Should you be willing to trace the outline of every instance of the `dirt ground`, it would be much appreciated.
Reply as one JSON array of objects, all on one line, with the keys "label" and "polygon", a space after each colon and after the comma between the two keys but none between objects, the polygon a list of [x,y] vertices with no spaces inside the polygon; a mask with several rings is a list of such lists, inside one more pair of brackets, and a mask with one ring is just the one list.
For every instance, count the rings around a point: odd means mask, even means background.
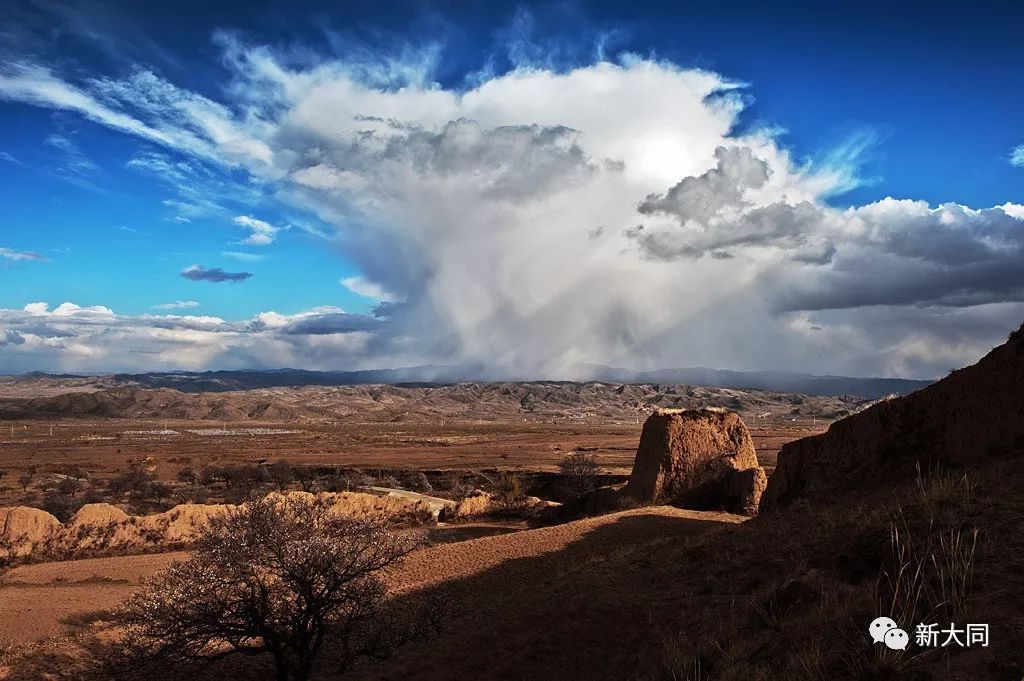
[{"label": "dirt ground", "polygon": [[[0,498],[0,505],[18,504],[23,491],[17,480],[29,466],[37,467],[37,479],[78,467],[97,479],[107,478],[132,462],[150,458],[161,478],[170,482],[183,467],[198,469],[208,465],[283,459],[296,463],[347,466],[367,469],[474,470],[489,468],[535,471],[554,471],[560,459],[572,450],[593,453],[607,473],[628,474],[632,465],[641,428],[641,423],[581,424],[561,423],[443,421],[429,424],[353,423],[242,423],[66,419],[47,421],[11,421],[0,424]],[[750,425],[760,463],[770,472],[783,443],[822,431],[828,424],[818,421]]]},{"label": "dirt ground", "polygon": [[[537,575],[500,568],[505,562],[539,558],[547,554],[563,556],[543,570],[551,579],[595,559],[601,550],[595,545],[582,544],[587,550],[571,552],[572,556],[561,552],[597,529],[625,527],[617,524],[622,518],[689,521],[684,525],[688,536],[744,521],[744,517],[721,513],[686,511],[669,507],[653,507],[600,517],[548,528],[506,532],[516,528],[478,524],[437,528],[462,541],[437,546],[416,552],[388,576],[389,586],[397,594],[489,573],[491,578],[508,581],[509,588],[526,588]],[[44,563],[16,567],[0,577],[0,647],[29,644],[79,630],[122,602],[147,578],[167,568],[172,562],[186,558],[187,552],[160,553]],[[616,537],[617,541],[648,541],[664,531],[663,525],[653,522],[628,529],[629,535]],[[472,534],[490,531],[501,534],[472,538]]]},{"label": "dirt ground", "polygon": [[0,577],[0,647],[35,642],[49,637],[68,633],[93,619],[98,613],[115,607],[139,586],[143,579],[165,569],[174,561],[188,555],[182,552],[90,559],[37,564],[18,567]]},{"label": "dirt ground", "polygon": [[[414,553],[388,580],[397,595],[443,591],[454,613],[438,639],[404,649],[394,660],[355,671],[353,679],[487,678],[632,679],[704,678],[763,681],[780,678],[808,681],[827,678],[1018,681],[1024,665],[1021,590],[1011,588],[1020,574],[1024,501],[1018,493],[1024,479],[1017,459],[970,472],[970,484],[949,484],[950,476],[843,497],[817,507],[802,505],[746,521],[735,516],[658,507],[640,509],[566,524],[441,545]],[[877,613],[873,600],[878,576],[885,573],[892,522],[905,523],[910,535],[947,537],[958,528],[980,529],[971,596],[957,622],[991,623],[991,647],[936,650],[926,655],[880,656],[866,635],[866,626]],[[3,646],[58,636],[43,645],[49,656],[38,656],[29,645],[8,650],[6,679],[67,678],[37,675],[40,668],[72,672],[82,650],[59,636],[86,627],[130,593],[145,576],[163,568],[175,555],[163,554],[23,566],[10,571],[0,589],[0,678],[5,678]],[[267,670],[246,664],[221,666],[191,680],[267,678]],[[647,677],[645,668],[671,662],[665,673]],[[708,669],[705,676],[692,675],[693,669]],[[480,528],[483,533],[507,528]]]},{"label": "dirt ground", "polygon": [[[633,461],[642,423],[569,423],[446,421],[431,424],[401,423],[237,423],[95,419],[4,421],[0,435],[0,505],[16,505],[25,492],[18,480],[24,470],[35,466],[35,486],[77,467],[100,481],[146,458],[164,480],[172,481],[181,468],[283,459],[298,463],[377,469],[554,471],[563,455],[576,450],[593,453],[606,473],[629,474]],[[452,582],[476,584],[485,575],[486,589],[497,588],[493,580],[513,580],[514,592],[539,579],[558,579],[584,566],[600,563],[608,546],[656,541],[664,533],[690,536],[729,526],[743,519],[734,516],[658,507],[525,532],[523,523],[477,523],[442,525],[428,530],[432,547],[411,556],[401,571],[390,576],[396,593]],[[124,600],[145,579],[184,555],[180,552],[90,559],[20,566],[0,576],[0,648],[30,644],[80,631]],[[823,422],[751,424],[760,462],[770,470],[783,443],[823,430]],[[608,543],[583,540],[592,532],[621,534]],[[522,574],[517,565],[538,566]]]},{"label": "dirt ground", "polygon": [[[1021,590],[1011,588],[1020,571],[1024,500],[1013,493],[1023,481],[1017,460],[984,470],[971,471],[972,485],[950,489],[941,478],[920,490],[914,483],[853,496],[819,508],[803,506],[745,521],[735,516],[658,507],[646,508],[566,524],[437,546],[414,554],[388,578],[397,596],[443,590],[454,615],[438,638],[403,650],[393,660],[356,669],[352,679],[649,679],[798,680],[843,679],[974,680],[1017,681],[1024,666]],[[871,645],[866,626],[877,613],[873,602],[876,577],[885,569],[889,522],[906,522],[913,535],[937,526],[942,535],[961,525],[980,528],[973,585],[966,611],[955,621],[991,623],[991,645],[886,657]],[[165,554],[26,566],[12,570],[0,592],[0,611],[8,644],[81,629],[134,590],[140,578],[162,568],[174,556]],[[53,655],[9,654],[7,679],[64,678],[37,674],[40,669],[70,671],[82,650],[58,639],[43,644]],[[269,670],[238,660],[195,676],[173,676],[173,680],[269,678]],[[671,664],[659,674],[646,673],[662,664]],[[0,651],[0,678],[4,678],[4,656]]]},{"label": "dirt ground", "polygon": [[[0,505],[16,504],[24,492],[17,481],[23,469],[36,465],[38,481],[69,467],[79,467],[100,480],[134,462],[150,457],[160,477],[172,481],[180,468],[284,458],[293,462],[366,468],[459,469],[503,468],[530,471],[554,471],[563,455],[576,449],[593,453],[607,473],[629,474],[642,424],[591,426],[527,423],[450,422],[434,424],[361,424],[357,425],[246,423],[147,422],[77,419],[5,423],[0,438],[0,468],[7,472],[0,480]],[[27,643],[70,631],[123,600],[146,577],[164,568],[181,553],[127,556],[21,566],[0,578],[0,646]],[[473,559],[452,561],[443,546],[412,558],[402,580],[419,584],[464,577],[495,567],[497,561],[538,554],[569,543],[607,520],[602,519],[524,533],[513,545],[493,544],[496,535],[523,528],[481,524],[442,525],[430,531],[435,544],[472,539],[461,544]],[[760,460],[770,471],[781,444],[822,429],[809,423],[751,428]],[[677,516],[683,511],[659,510],[656,514]],[[714,515],[688,511],[688,518]]]}]

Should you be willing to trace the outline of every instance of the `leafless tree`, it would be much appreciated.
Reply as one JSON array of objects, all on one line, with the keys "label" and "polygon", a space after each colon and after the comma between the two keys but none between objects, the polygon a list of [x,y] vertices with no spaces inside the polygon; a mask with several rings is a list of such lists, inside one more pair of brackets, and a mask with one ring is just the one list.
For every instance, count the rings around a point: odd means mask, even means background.
[{"label": "leafless tree", "polygon": [[65,477],[58,481],[55,489],[61,494],[73,496],[86,486],[81,480],[71,477]]},{"label": "leafless tree", "polygon": [[596,457],[592,454],[576,451],[565,455],[559,463],[559,469],[565,479],[563,483],[567,494],[571,498],[575,498],[594,489],[597,485],[600,469]]},{"label": "leafless tree", "polygon": [[279,459],[268,467],[269,477],[277,484],[280,491],[284,491],[295,479],[295,473],[290,463],[284,459]]},{"label": "leafless tree", "polygon": [[163,499],[170,491],[169,486],[158,479],[154,473],[138,465],[133,465],[107,482],[107,490],[109,494],[119,497],[127,496],[131,500],[156,499]]},{"label": "leafless tree", "polygon": [[118,612],[117,622],[126,628],[129,644],[156,659],[178,662],[210,662],[236,655],[269,655],[273,660],[279,681],[306,681],[328,644],[332,672],[343,673],[357,657],[386,653],[405,640],[427,633],[405,624],[404,629],[393,619],[398,613],[388,607],[379,571],[397,562],[415,547],[415,542],[389,534],[382,526],[341,517],[321,500],[269,498],[253,501],[212,522],[198,543],[193,556],[154,579]]},{"label": "leafless tree", "polygon": [[28,486],[32,484],[37,468],[34,466],[30,466],[25,469],[23,473],[19,478],[19,483],[22,487],[23,491],[27,491]]},{"label": "leafless tree", "polygon": [[185,467],[177,473],[176,477],[179,482],[189,485],[194,485],[199,477],[193,468],[189,467]]},{"label": "leafless tree", "polygon": [[294,478],[300,485],[303,491],[311,492],[317,484],[317,477],[312,467],[299,465],[293,467],[293,474]]}]

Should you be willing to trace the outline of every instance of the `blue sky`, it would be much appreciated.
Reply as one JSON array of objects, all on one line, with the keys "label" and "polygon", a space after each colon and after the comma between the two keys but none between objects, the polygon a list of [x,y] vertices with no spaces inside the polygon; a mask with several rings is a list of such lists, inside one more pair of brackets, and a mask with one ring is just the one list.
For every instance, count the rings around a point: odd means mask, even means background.
[{"label": "blue sky", "polygon": [[[348,309],[367,310],[374,302],[351,293],[337,282],[359,272],[340,250],[312,243],[320,240],[299,229],[287,229],[276,238],[272,248],[247,246],[243,243],[248,233],[232,222],[234,216],[253,214],[285,227],[296,213],[257,193],[242,198],[224,197],[226,213],[186,215],[163,203],[180,198],[153,174],[135,171],[127,164],[149,147],[98,125],[65,114],[43,111],[29,105],[2,104],[3,122],[2,148],[16,160],[0,164],[0,198],[6,206],[3,231],[5,247],[42,253],[50,262],[33,266],[9,265],[0,270],[3,279],[0,307],[21,307],[27,299],[60,302],[71,299],[84,305],[107,305],[129,314],[149,313],[152,306],[180,300],[200,302],[204,313],[230,317],[249,316],[263,310],[297,311],[324,304],[340,305]],[[183,279],[178,272],[194,262],[255,275],[243,286],[218,286]],[[91,164],[78,172],[68,168],[68,153],[47,142],[55,136],[68,139]]]},{"label": "blue sky", "polygon": [[[583,361],[644,367],[694,365],[928,376],[975,357],[1020,318],[1021,274],[1011,258],[1022,243],[1015,205],[1024,201],[1024,124],[1024,51],[1018,33],[1024,10],[1011,2],[962,5],[866,3],[251,3],[0,3],[0,203],[0,342],[0,370],[97,370],[301,365],[320,369],[440,362],[494,363],[510,374],[570,375]],[[714,314],[691,302],[671,318],[643,306],[644,290],[688,289],[725,280]],[[64,314],[36,335],[24,306],[44,301],[50,312],[65,301],[111,312],[107,322]],[[442,150],[454,133],[479,145],[474,169],[465,158],[422,156],[423,145]],[[178,323],[147,319],[164,315],[219,319],[223,328],[196,330],[191,319],[171,339],[152,332]],[[767,338],[761,342],[721,342],[760,314]],[[593,190],[616,206],[599,215],[579,208]],[[596,291],[593,278],[610,286],[603,303],[566,307]],[[95,328],[131,347],[130,359],[104,343]],[[527,74],[563,79],[547,96]],[[239,281],[216,281],[186,274],[220,269]],[[751,148],[752,156],[715,155],[716,146]],[[885,269],[855,282],[865,262]],[[710,201],[714,214],[694,212],[693,201]],[[609,109],[606,121],[584,110],[595,104]],[[598,179],[582,181],[580,173],[623,173]],[[528,181],[539,176],[554,184],[541,189]],[[284,321],[262,325],[266,312]]]}]

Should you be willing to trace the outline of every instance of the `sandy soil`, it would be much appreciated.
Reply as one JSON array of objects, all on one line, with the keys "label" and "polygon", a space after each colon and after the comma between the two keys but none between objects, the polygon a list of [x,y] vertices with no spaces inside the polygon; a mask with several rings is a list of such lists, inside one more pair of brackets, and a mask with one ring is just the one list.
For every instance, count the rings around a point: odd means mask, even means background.
[{"label": "sandy soil", "polygon": [[690,521],[680,525],[676,538],[684,534],[690,536],[718,529],[723,525],[744,522],[747,517],[723,513],[684,510],[671,507],[648,507],[554,526],[440,546],[413,554],[389,580],[393,589],[398,592],[420,589],[429,585],[464,579],[487,572],[497,580],[506,580],[506,587],[511,590],[528,587],[536,575],[514,570],[495,570],[501,566],[521,560],[550,556],[550,563],[539,570],[548,578],[562,574],[600,555],[603,547],[587,545],[577,550],[566,551],[595,530],[611,530],[605,533],[609,541],[608,550],[618,542],[641,542],[665,535],[665,527],[656,522],[644,523],[646,519],[663,518]]},{"label": "sandy soil", "polygon": [[[664,534],[666,528],[657,522],[643,524],[643,519],[665,519],[689,521],[665,537],[691,536],[745,520],[742,516],[658,507],[629,511],[548,528],[505,533],[510,528],[502,524],[445,527],[455,539],[471,535],[473,530],[501,534],[436,546],[413,554],[387,580],[397,594],[433,585],[462,580],[487,572],[489,583],[494,580],[504,581],[509,589],[527,588],[534,580],[556,578],[600,558],[601,553],[618,542],[648,541]],[[24,565],[8,571],[0,580],[0,646],[24,644],[67,633],[90,623],[128,597],[146,579],[188,555],[185,551]],[[607,545],[582,545],[580,549],[566,551],[593,531],[610,528]],[[550,556],[547,564],[532,562],[533,568],[527,571],[516,569],[517,562],[541,558]],[[630,519],[630,525],[619,524],[622,519]]]},{"label": "sandy soil", "polygon": [[93,619],[104,611],[114,607],[128,596],[146,578],[164,569],[187,554],[176,552],[164,554],[92,559],[47,563],[17,567],[0,576],[0,646],[28,643],[69,632]]}]

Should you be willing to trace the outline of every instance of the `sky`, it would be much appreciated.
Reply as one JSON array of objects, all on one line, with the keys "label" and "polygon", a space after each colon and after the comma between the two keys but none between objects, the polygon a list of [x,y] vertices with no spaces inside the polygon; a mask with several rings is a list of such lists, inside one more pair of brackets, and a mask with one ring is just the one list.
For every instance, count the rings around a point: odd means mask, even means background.
[{"label": "sky", "polygon": [[0,373],[147,371],[298,367],[342,370],[435,364],[481,367],[497,378],[585,378],[592,364],[647,369],[695,366],[931,379],[976,360],[1024,320],[1024,49],[1018,34],[1024,10],[1016,3],[723,3],[191,2],[0,2]]}]

